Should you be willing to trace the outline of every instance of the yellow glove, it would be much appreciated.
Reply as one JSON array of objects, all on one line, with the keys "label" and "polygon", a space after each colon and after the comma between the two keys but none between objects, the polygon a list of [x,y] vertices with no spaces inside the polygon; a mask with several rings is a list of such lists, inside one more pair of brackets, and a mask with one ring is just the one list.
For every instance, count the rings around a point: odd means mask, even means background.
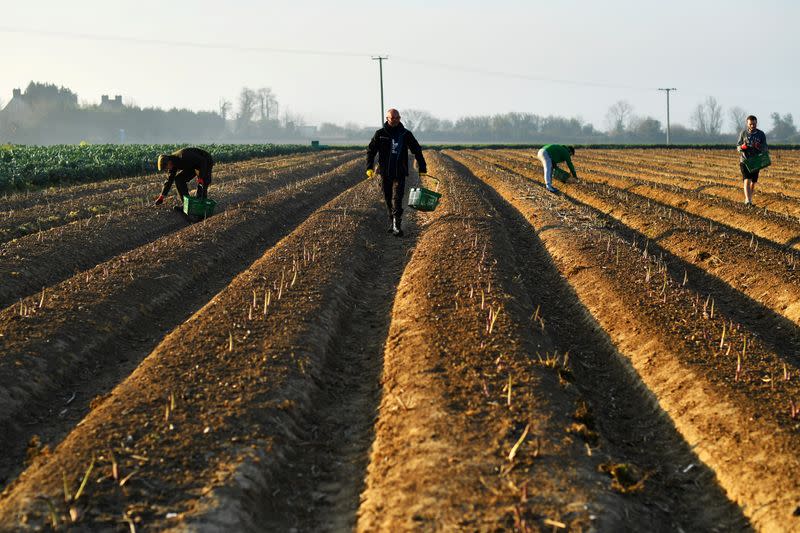
[{"label": "yellow glove", "polygon": [[366,174],[368,178],[372,178],[374,174],[374,170],[372,169],[368,169],[366,172]]}]

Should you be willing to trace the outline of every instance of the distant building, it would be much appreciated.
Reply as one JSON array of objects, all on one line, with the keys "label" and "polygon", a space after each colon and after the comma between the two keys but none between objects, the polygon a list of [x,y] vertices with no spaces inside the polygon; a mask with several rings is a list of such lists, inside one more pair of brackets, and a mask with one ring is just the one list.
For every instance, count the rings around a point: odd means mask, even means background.
[{"label": "distant building", "polygon": [[32,106],[20,89],[13,89],[12,98],[0,112],[0,135],[5,138],[12,138],[26,124],[34,120],[35,113]]},{"label": "distant building", "polygon": [[122,99],[122,95],[116,95],[112,101],[108,95],[101,95],[101,102],[99,106],[100,110],[113,111],[118,111],[123,109]]},{"label": "distant building", "polygon": [[23,95],[21,89],[13,89],[12,98],[6,105],[0,113],[4,121],[11,122],[16,122],[23,121],[31,116],[34,110],[25,95]]},{"label": "distant building", "polygon": [[47,113],[55,109],[73,109],[78,107],[77,95],[68,89],[50,84],[43,84],[31,82],[24,93],[18,88],[13,89],[12,98],[1,112],[6,121],[25,121],[38,113],[42,114]]}]

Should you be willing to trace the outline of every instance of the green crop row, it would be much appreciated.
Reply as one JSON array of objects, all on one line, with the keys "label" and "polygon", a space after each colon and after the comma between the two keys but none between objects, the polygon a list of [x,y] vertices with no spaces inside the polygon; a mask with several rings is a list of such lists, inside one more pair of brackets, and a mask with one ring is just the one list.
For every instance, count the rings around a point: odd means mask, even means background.
[{"label": "green crop row", "polygon": [[[0,145],[0,193],[13,191],[45,187],[60,184],[82,182],[91,182],[155,172],[158,154],[174,152],[183,146],[177,145],[82,145],[33,146],[17,145]],[[313,150],[311,146],[260,144],[213,144],[199,146],[211,153],[216,162],[232,162],[258,157],[282,155]]]}]

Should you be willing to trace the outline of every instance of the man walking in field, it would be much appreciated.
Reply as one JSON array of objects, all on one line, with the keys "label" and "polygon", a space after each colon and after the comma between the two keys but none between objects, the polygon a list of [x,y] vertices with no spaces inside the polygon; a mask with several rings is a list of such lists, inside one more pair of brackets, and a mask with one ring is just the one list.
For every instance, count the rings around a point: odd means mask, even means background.
[{"label": "man walking in field", "polygon": [[418,169],[421,176],[427,174],[427,166],[420,146],[411,131],[407,130],[400,121],[400,113],[393,108],[386,111],[386,121],[381,129],[377,130],[368,146],[367,153],[367,176],[371,178],[374,174],[375,158],[378,154],[379,165],[378,172],[381,178],[382,186],[389,217],[389,231],[396,236],[402,236],[401,219],[403,211],[402,203],[405,190],[405,180],[408,175],[408,154],[409,150],[413,153],[417,162]]},{"label": "man walking in field", "polygon": [[207,197],[207,191],[212,179],[211,175],[214,161],[209,153],[199,148],[189,147],[177,151],[169,155],[158,155],[158,171],[168,171],[168,176],[163,185],[161,193],[155,200],[155,205],[162,204],[174,180],[176,189],[181,198],[188,196],[188,183],[197,175],[197,184],[196,197],[204,199]]},{"label": "man walking in field", "polygon": [[737,143],[737,150],[740,154],[740,169],[743,180],[743,187],[745,199],[744,202],[746,206],[751,207],[755,186],[758,180],[759,170],[749,171],[745,163],[748,158],[764,153],[768,152],[768,148],[765,133],[757,128],[757,118],[751,115],[746,118],[746,127],[740,134]]},{"label": "man walking in field", "polygon": [[562,172],[557,166],[557,164],[565,161],[573,177],[577,178],[577,174],[571,161],[571,157],[575,152],[574,147],[555,144],[548,144],[541,148],[537,154],[538,159],[542,162],[544,173],[544,179],[546,187],[549,192],[556,192],[556,190],[552,185],[552,180],[553,172],[557,169]]}]

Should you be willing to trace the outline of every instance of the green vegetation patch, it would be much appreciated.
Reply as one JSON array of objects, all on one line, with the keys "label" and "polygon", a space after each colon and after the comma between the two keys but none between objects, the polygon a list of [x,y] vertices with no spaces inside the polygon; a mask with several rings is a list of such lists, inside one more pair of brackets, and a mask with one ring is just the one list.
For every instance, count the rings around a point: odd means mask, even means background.
[{"label": "green vegetation patch", "polygon": [[[185,146],[173,144],[149,145],[91,145],[82,143],[78,145],[31,146],[19,145],[0,145],[0,192],[34,189],[60,184],[83,182],[91,182],[155,172],[157,156],[162,153],[171,153]],[[259,157],[276,156],[311,151],[312,147],[302,145],[249,144],[198,145],[209,152],[217,162],[233,162]]]}]

